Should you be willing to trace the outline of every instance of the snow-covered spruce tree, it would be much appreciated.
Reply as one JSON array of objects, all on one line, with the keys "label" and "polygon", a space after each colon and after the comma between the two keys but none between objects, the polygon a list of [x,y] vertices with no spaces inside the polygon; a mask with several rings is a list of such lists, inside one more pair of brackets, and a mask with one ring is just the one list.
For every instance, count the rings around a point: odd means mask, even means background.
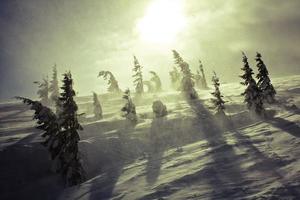
[{"label": "snow-covered spruce tree", "polygon": [[42,105],[39,101],[34,101],[30,99],[22,97],[15,97],[18,99],[22,100],[24,104],[30,105],[31,110],[35,111],[33,119],[36,119],[37,121],[38,126],[36,128],[44,131],[45,132],[41,135],[46,139],[42,143],[43,145],[47,147],[50,153],[51,157],[53,161],[58,154],[60,150],[56,148],[57,138],[57,136],[60,130],[57,121],[57,116],[53,113],[51,109],[47,107]]},{"label": "snow-covered spruce tree", "polygon": [[40,99],[40,102],[44,105],[48,105],[49,103],[49,85],[48,78],[44,78],[42,82],[38,81],[33,82],[38,85],[38,89],[37,93]]},{"label": "snow-covered spruce tree", "polygon": [[194,87],[195,84],[193,80],[193,76],[190,70],[188,63],[184,62],[180,55],[179,54],[176,50],[171,50],[173,51],[173,55],[175,60],[175,64],[177,64],[180,68],[183,76],[181,82],[181,90],[187,98],[194,99],[198,98],[198,95]]},{"label": "snow-covered spruce tree", "polygon": [[202,77],[199,70],[198,69],[195,75],[194,74],[195,83],[196,87],[200,89],[202,88],[202,84],[203,82]]},{"label": "snow-covered spruce tree", "polygon": [[139,62],[135,56],[134,57],[134,64],[133,73],[134,71],[133,79],[134,77],[134,82],[136,93],[138,96],[144,93],[143,79],[142,72],[142,67],[139,63]]},{"label": "snow-covered spruce tree", "polygon": [[99,120],[103,118],[102,109],[102,107],[96,93],[94,91],[93,93],[93,101],[94,111],[94,115],[95,119],[98,119]]},{"label": "snow-covered spruce tree", "polygon": [[166,105],[163,104],[162,101],[158,100],[156,101],[154,101],[152,107],[153,112],[156,118],[158,118],[166,116],[168,113]]},{"label": "snow-covered spruce tree", "polygon": [[161,92],[162,90],[162,85],[160,77],[158,76],[156,72],[152,71],[150,71],[150,73],[152,76],[150,79],[150,81],[154,83],[155,85],[155,92]]},{"label": "snow-covered spruce tree", "polygon": [[124,92],[123,99],[127,100],[126,101],[126,104],[122,107],[121,112],[122,110],[123,114],[122,116],[126,118],[128,120],[134,125],[137,123],[137,119],[136,110],[135,104],[133,102],[130,94],[130,90],[128,89]]},{"label": "snow-covered spruce tree", "polygon": [[275,96],[276,92],[273,86],[269,77],[269,73],[266,66],[263,61],[262,58],[261,54],[257,52],[255,60],[256,60],[256,64],[258,69],[258,73],[256,77],[257,77],[258,81],[257,84],[260,89],[262,92],[262,94],[263,100],[269,103],[274,103],[275,101]]},{"label": "snow-covered spruce tree", "polygon": [[51,79],[49,89],[51,105],[55,105],[56,107],[58,99],[59,95],[59,86],[58,84],[57,69],[55,64],[53,67],[52,81]]},{"label": "snow-covered spruce tree", "polygon": [[149,90],[147,90],[148,93],[152,93],[156,91],[156,89],[154,83],[151,81],[143,81],[144,89],[145,87]]},{"label": "snow-covered spruce tree", "polygon": [[245,100],[244,100],[247,104],[247,106],[250,111],[254,111],[257,114],[261,116],[264,116],[265,112],[263,105],[262,97],[261,95],[261,91],[257,85],[255,80],[253,79],[252,75],[254,74],[252,69],[250,67],[248,61],[248,59],[244,52],[243,53],[243,61],[244,65],[243,68],[240,69],[244,71],[244,74],[240,76],[243,80],[243,82],[241,82],[241,84],[246,86],[246,88],[244,92],[241,94],[244,96]]},{"label": "snow-covered spruce tree", "polygon": [[59,115],[59,123],[61,130],[59,136],[59,147],[60,151],[59,158],[61,165],[61,172],[65,178],[67,185],[76,185],[82,182],[85,177],[83,168],[81,164],[79,155],[78,144],[80,137],[77,131],[83,129],[79,123],[77,119],[77,112],[78,108],[76,103],[74,100],[75,92],[73,89],[73,81],[70,71],[64,74],[62,90],[59,100],[60,100],[62,109]]},{"label": "snow-covered spruce tree", "polygon": [[214,74],[212,78],[212,82],[214,86],[215,89],[214,92],[211,93],[215,98],[212,100],[216,111],[217,116],[218,115],[225,115],[225,111],[224,113],[225,107],[225,101],[221,98],[223,98],[223,96],[220,91],[219,88],[220,84],[219,79],[216,74],[217,73],[213,72]]},{"label": "snow-covered spruce tree", "polygon": [[98,75],[98,77],[102,77],[101,76],[105,79],[103,80],[108,80],[108,86],[109,84],[107,91],[108,89],[108,92],[116,93],[120,93],[121,91],[121,89],[119,87],[118,82],[115,77],[112,73],[113,72],[107,71],[100,71]]},{"label": "snow-covered spruce tree", "polygon": [[201,83],[202,86],[202,89],[208,89],[208,87],[204,71],[202,62],[201,61],[200,59],[199,62],[199,68],[201,72],[202,76],[201,79],[202,83],[201,81],[202,85]]},{"label": "snow-covered spruce tree", "polygon": [[181,75],[179,71],[178,71],[176,67],[173,67],[173,70],[169,72],[169,76],[170,74],[172,88],[176,90],[180,90],[180,83]]}]

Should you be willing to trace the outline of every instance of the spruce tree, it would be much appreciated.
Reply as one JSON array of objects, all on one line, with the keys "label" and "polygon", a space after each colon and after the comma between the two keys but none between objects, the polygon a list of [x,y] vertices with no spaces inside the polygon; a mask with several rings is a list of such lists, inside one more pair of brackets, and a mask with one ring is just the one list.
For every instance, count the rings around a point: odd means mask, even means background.
[{"label": "spruce tree", "polygon": [[197,88],[202,89],[203,87],[202,88],[203,82],[202,77],[199,71],[200,70],[197,70],[195,76],[194,74],[195,84],[197,87]]},{"label": "spruce tree", "polygon": [[257,114],[262,116],[265,114],[263,104],[261,93],[261,91],[257,85],[255,80],[253,79],[252,75],[254,74],[252,69],[251,69],[249,65],[247,56],[246,56],[243,51],[243,61],[244,65],[243,68],[240,69],[244,71],[244,74],[240,76],[243,80],[243,82],[241,82],[241,84],[246,86],[246,88],[244,92],[241,94],[244,96],[245,100],[244,100],[247,104],[248,109],[255,112]]},{"label": "spruce tree", "polygon": [[216,114],[225,115],[225,111],[224,113],[225,107],[225,101],[223,99],[223,95],[221,93],[219,88],[220,84],[219,79],[214,71],[214,74],[212,78],[212,82],[214,86],[215,90],[215,91],[211,93],[215,98],[214,100],[213,98],[213,102],[216,112]]},{"label": "spruce tree", "polygon": [[42,82],[36,81],[33,83],[37,84],[39,89],[38,89],[37,93],[40,99],[40,102],[44,105],[48,105],[49,103],[49,88],[48,77],[46,78],[44,78]]},{"label": "spruce tree", "polygon": [[102,77],[101,76],[105,79],[103,80],[108,80],[108,85],[109,85],[107,90],[109,91],[107,92],[116,93],[120,93],[121,91],[121,89],[119,87],[118,82],[115,77],[112,73],[113,72],[107,71],[100,71],[98,75],[98,77]]},{"label": "spruce tree", "polygon": [[181,70],[182,76],[183,76],[181,82],[181,90],[185,95],[187,97],[191,99],[195,99],[198,98],[198,95],[194,87],[195,84],[193,80],[193,76],[190,70],[188,63],[184,62],[184,61],[176,50],[173,50],[172,49],[175,62]]},{"label": "spruce tree", "polygon": [[142,94],[143,93],[144,93],[143,79],[142,72],[142,67],[139,63],[136,57],[134,55],[134,69],[133,67],[134,76],[133,74],[134,82],[136,93],[138,96]]},{"label": "spruce tree", "polygon": [[200,59],[199,62],[199,68],[201,72],[202,76],[202,80],[201,78],[202,82],[202,88],[204,89],[208,89],[208,87],[205,75],[202,62],[201,61]]},{"label": "spruce tree", "polygon": [[49,91],[50,95],[51,105],[55,105],[56,107],[58,99],[59,95],[59,87],[58,83],[57,70],[56,65],[54,65],[53,68],[52,80],[50,82]]},{"label": "spruce tree", "polygon": [[172,88],[176,90],[180,90],[180,80],[181,76],[179,72],[176,67],[173,67],[173,70],[169,72],[169,76],[170,74]]},{"label": "spruce tree", "polygon": [[102,109],[101,105],[96,93],[94,91],[93,93],[93,99],[94,113],[94,117],[99,120],[103,118]]},{"label": "spruce tree", "polygon": [[153,82],[151,81],[143,81],[144,89],[146,87],[148,89],[147,92],[152,93],[156,91],[156,88]]},{"label": "spruce tree", "polygon": [[275,101],[275,96],[276,92],[273,86],[269,77],[269,73],[266,66],[263,61],[262,58],[261,54],[257,52],[256,57],[255,59],[257,64],[258,72],[257,76],[256,76],[258,80],[257,84],[260,89],[262,92],[262,94],[263,100],[269,103],[274,103]]},{"label": "spruce tree", "polygon": [[123,117],[124,117],[128,120],[134,125],[137,123],[137,119],[136,110],[135,104],[133,102],[130,94],[130,90],[128,89],[124,92],[123,99],[124,99],[126,100],[126,104],[122,107],[121,111],[123,112]]},{"label": "spruce tree", "polygon": [[62,90],[61,95],[59,99],[61,103],[61,107],[62,109],[59,115],[59,122],[61,129],[59,136],[61,153],[60,153],[59,157],[61,164],[61,171],[66,180],[67,185],[75,185],[83,182],[84,178],[84,171],[80,161],[78,146],[78,141],[79,143],[80,137],[77,131],[83,129],[79,123],[77,119],[77,112],[78,108],[76,103],[74,100],[75,92],[73,89],[73,80],[70,72],[68,72],[63,75],[64,76]]},{"label": "spruce tree", "polygon": [[162,85],[160,77],[158,76],[156,72],[152,71],[150,71],[150,73],[152,76],[150,79],[150,81],[154,83],[155,85],[155,92],[161,92],[162,90]]}]

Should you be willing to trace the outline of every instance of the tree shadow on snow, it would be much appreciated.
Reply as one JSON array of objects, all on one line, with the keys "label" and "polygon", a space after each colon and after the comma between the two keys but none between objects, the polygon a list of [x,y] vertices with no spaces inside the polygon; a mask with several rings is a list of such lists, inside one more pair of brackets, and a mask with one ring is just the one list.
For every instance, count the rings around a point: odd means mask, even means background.
[{"label": "tree shadow on snow", "polygon": [[166,143],[163,136],[163,130],[165,122],[165,117],[160,117],[162,118],[154,118],[151,124],[150,132],[149,136],[148,153],[148,159],[146,167],[146,180],[149,185],[150,185],[154,184],[157,180],[159,176],[163,157],[164,151],[166,147]]},{"label": "tree shadow on snow", "polygon": [[203,105],[199,99],[187,101],[193,110],[197,115],[200,128],[204,138],[208,143],[209,148],[211,148],[211,154],[212,162],[207,165],[204,170],[206,172],[198,179],[206,179],[202,181],[206,181],[212,188],[211,189],[212,193],[210,195],[211,199],[229,199],[240,198],[245,195],[247,188],[244,187],[246,182],[249,181],[244,178],[242,170],[239,165],[242,157],[237,155],[231,145],[227,144],[225,137],[223,135],[223,130],[219,126],[214,117]]},{"label": "tree shadow on snow", "polygon": [[280,129],[286,132],[295,137],[300,137],[300,128],[298,124],[294,122],[289,121],[283,118],[275,117],[277,118],[268,119],[267,122],[271,124],[275,127]]}]

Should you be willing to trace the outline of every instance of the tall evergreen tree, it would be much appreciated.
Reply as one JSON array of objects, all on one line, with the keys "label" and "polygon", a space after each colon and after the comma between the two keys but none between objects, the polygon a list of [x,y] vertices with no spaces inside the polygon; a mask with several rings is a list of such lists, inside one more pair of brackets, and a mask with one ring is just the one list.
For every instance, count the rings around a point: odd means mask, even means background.
[{"label": "tall evergreen tree", "polygon": [[93,99],[94,113],[94,117],[99,120],[100,119],[102,119],[103,118],[102,109],[101,105],[96,93],[94,91],[93,93]]},{"label": "tall evergreen tree", "polygon": [[42,82],[36,81],[33,83],[37,84],[39,89],[38,88],[37,94],[39,95],[40,101],[43,105],[48,105],[49,103],[49,85],[48,78],[44,78]]},{"label": "tall evergreen tree", "polygon": [[208,89],[208,87],[205,75],[202,62],[201,61],[200,59],[199,61],[199,68],[201,72],[202,76],[201,79],[202,77],[201,81],[202,79],[202,88],[204,89]]},{"label": "tall evergreen tree", "polygon": [[152,71],[150,71],[150,74],[153,76],[150,78],[150,82],[151,80],[155,85],[155,91],[157,92],[161,92],[162,90],[162,85],[160,77],[158,76],[156,72]]},{"label": "tall evergreen tree", "polygon": [[135,74],[133,75],[135,88],[137,95],[142,95],[140,94],[144,93],[143,79],[142,72],[142,67],[139,63],[136,57],[134,55],[134,66],[133,70]]},{"label": "tall evergreen tree", "polygon": [[185,95],[186,96],[191,99],[195,99],[198,98],[198,95],[194,87],[195,84],[193,80],[193,76],[190,70],[188,63],[184,62],[184,61],[176,50],[173,50],[172,49],[175,62],[181,70],[182,74],[181,86],[181,90]]},{"label": "tall evergreen tree", "polygon": [[61,165],[62,173],[65,178],[68,185],[75,185],[81,183],[84,179],[84,171],[80,161],[78,146],[78,141],[79,143],[80,137],[77,131],[83,129],[79,123],[77,119],[77,112],[78,108],[76,103],[74,100],[75,92],[73,89],[73,80],[70,72],[68,72],[63,75],[64,76],[62,89],[61,96],[59,97],[62,107],[62,109],[59,115],[59,123],[61,128],[59,140],[61,141],[60,146],[61,152],[59,156],[60,162],[61,160]]},{"label": "tall evergreen tree", "polygon": [[243,51],[243,61],[244,65],[243,68],[240,69],[244,71],[244,74],[240,76],[243,80],[243,82],[241,82],[241,84],[246,86],[246,88],[244,92],[241,94],[244,96],[245,100],[244,100],[247,104],[248,109],[255,112],[257,114],[262,116],[265,114],[263,104],[261,93],[261,91],[257,85],[255,80],[253,79],[252,75],[254,74],[252,69],[251,69],[249,65],[247,56],[246,56]]},{"label": "tall evergreen tree", "polygon": [[269,73],[266,66],[263,61],[262,58],[261,54],[257,52],[256,57],[255,59],[257,64],[258,72],[257,76],[258,82],[257,84],[260,89],[262,92],[262,94],[263,100],[269,103],[274,103],[275,101],[275,96],[276,92],[273,86],[269,77]]},{"label": "tall evergreen tree", "polygon": [[176,67],[173,67],[173,70],[169,72],[169,76],[170,74],[172,88],[176,90],[180,90],[180,83],[181,75],[179,71],[178,71]]},{"label": "tall evergreen tree", "polygon": [[54,144],[58,142],[57,140],[57,136],[60,130],[57,121],[57,116],[53,113],[51,109],[43,105],[38,101],[34,101],[30,99],[22,97],[16,97],[16,98],[21,100],[26,104],[31,106],[30,108],[35,111],[33,119],[36,119],[37,121],[38,126],[36,128],[44,131],[45,132],[41,135],[46,139],[42,143],[43,145],[47,147],[51,155],[52,160],[54,160],[56,156],[57,156],[59,151]]},{"label": "tall evergreen tree", "polygon": [[223,99],[223,95],[221,93],[219,88],[220,84],[219,78],[217,76],[215,72],[214,73],[214,74],[212,78],[212,82],[214,86],[215,89],[214,92],[210,93],[216,98],[214,100],[213,98],[213,103],[217,114],[225,115],[225,111],[224,113],[225,107],[225,101]]},{"label": "tall evergreen tree", "polygon": [[49,89],[51,104],[53,105],[57,105],[57,103],[59,95],[59,86],[58,84],[57,69],[55,64],[53,67],[52,81],[51,79]]},{"label": "tall evergreen tree", "polygon": [[108,92],[116,93],[120,93],[121,91],[121,89],[119,87],[118,82],[115,77],[112,73],[113,72],[107,71],[100,71],[98,75],[98,77],[102,77],[101,76],[105,79],[103,80],[108,80],[108,86],[109,84],[107,91],[108,89]]},{"label": "tall evergreen tree", "polygon": [[135,125],[137,122],[136,108],[134,103],[133,102],[130,94],[130,90],[128,89],[124,92],[123,99],[127,100],[126,101],[126,104],[122,107],[121,111],[123,112],[123,117],[124,117],[128,120],[133,124]]}]

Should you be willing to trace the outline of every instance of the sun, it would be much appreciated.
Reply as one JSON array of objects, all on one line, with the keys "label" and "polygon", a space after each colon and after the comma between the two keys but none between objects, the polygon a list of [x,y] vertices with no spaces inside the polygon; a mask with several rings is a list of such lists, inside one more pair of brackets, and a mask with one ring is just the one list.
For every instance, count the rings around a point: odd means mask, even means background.
[{"label": "sun", "polygon": [[186,24],[186,19],[184,15],[183,8],[183,4],[182,0],[154,0],[151,5],[147,9],[144,17],[139,20],[136,26],[140,37],[144,41],[152,43],[165,44],[174,42],[179,32],[183,30]]}]

